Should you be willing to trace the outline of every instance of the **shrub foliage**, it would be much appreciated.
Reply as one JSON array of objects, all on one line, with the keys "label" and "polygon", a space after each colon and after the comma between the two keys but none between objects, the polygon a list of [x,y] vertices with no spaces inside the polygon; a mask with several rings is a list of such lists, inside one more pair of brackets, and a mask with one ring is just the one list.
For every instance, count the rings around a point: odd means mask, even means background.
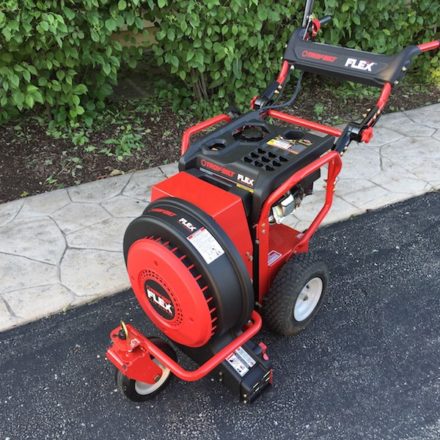
[{"label": "shrub foliage", "polygon": [[[103,106],[105,98],[110,95],[122,62],[134,66],[141,49],[125,49],[111,36],[119,30],[143,32],[145,17],[154,22],[157,28],[157,44],[153,47],[155,59],[176,77],[171,95],[174,104],[196,104],[210,112],[220,109],[221,103],[233,101],[243,104],[260,91],[277,72],[288,35],[301,21],[305,1],[278,0],[112,0],[3,0],[0,5],[0,119],[10,117],[15,112],[32,108],[37,104],[44,106],[56,121],[75,121],[80,117],[90,121],[93,114]],[[332,23],[323,30],[321,39],[326,42],[385,53],[394,53],[409,44],[426,41],[439,36],[440,6],[430,0],[421,0],[369,2],[365,0],[316,0],[315,15],[331,14],[334,18]],[[420,58],[416,66],[425,77],[438,66],[438,56]],[[438,69],[432,78],[439,78]]]},{"label": "shrub foliage", "polygon": [[[208,102],[208,106],[215,106],[216,102],[235,99],[238,104],[248,103],[250,98],[259,92],[278,71],[285,44],[292,30],[301,24],[305,1],[280,0],[275,2],[271,0],[206,0],[202,2],[197,0],[159,0],[148,2],[152,12],[151,17],[159,28],[157,36],[158,44],[154,49],[158,62],[167,66],[170,72],[189,84],[193,94],[188,99]],[[321,41],[382,53],[395,53],[407,45],[430,40],[435,36],[439,37],[440,7],[437,2],[426,0],[403,1],[387,0],[372,3],[365,0],[316,0],[314,13],[318,16],[329,14],[333,16],[333,21],[322,30]],[[430,65],[438,66],[438,58],[420,57],[416,65],[426,76]]]},{"label": "shrub foliage", "polygon": [[79,116],[90,117],[102,106],[106,97],[110,95],[122,62],[134,65],[140,49],[126,49],[111,37],[114,32],[120,30],[142,31],[144,27],[140,0],[2,0],[0,7],[0,104],[1,108],[0,119],[13,115],[17,110],[32,109],[37,103],[46,106],[47,110],[56,121],[61,122],[68,120],[75,121]]}]

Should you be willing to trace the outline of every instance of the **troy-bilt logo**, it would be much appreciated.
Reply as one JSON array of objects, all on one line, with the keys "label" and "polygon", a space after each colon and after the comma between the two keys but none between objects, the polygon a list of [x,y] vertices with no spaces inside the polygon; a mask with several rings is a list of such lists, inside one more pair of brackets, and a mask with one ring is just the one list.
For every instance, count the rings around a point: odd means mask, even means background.
[{"label": "troy-bilt logo", "polygon": [[254,187],[254,179],[252,179],[246,176],[241,175],[243,174],[238,174],[237,177],[237,181],[238,181],[246,185]]},{"label": "troy-bilt logo", "polygon": [[153,212],[157,212],[171,217],[175,217],[176,215],[176,213],[170,211],[165,209],[159,208],[154,208],[149,211]]},{"label": "troy-bilt logo", "polygon": [[336,61],[338,57],[311,51],[305,50],[302,52],[302,56],[306,58],[316,59],[317,60],[321,60],[325,62],[329,62],[332,63]]},{"label": "troy-bilt logo", "polygon": [[149,288],[147,288],[147,296],[151,303],[151,301],[152,301],[168,314],[172,316],[174,315],[173,307],[172,303],[156,292]]},{"label": "troy-bilt logo", "polygon": [[228,177],[233,177],[235,174],[235,172],[228,169],[224,167],[208,161],[202,158],[201,162],[201,166],[206,168],[215,172],[218,172]]},{"label": "troy-bilt logo", "polygon": [[372,71],[372,67],[378,63],[363,60],[359,60],[352,58],[348,58],[345,64],[345,67],[351,67],[349,68],[365,71],[367,71],[371,72]]},{"label": "troy-bilt logo", "polygon": [[179,221],[179,223],[186,227],[189,231],[194,232],[197,228],[196,226],[192,225],[189,221],[184,218],[180,218]]}]

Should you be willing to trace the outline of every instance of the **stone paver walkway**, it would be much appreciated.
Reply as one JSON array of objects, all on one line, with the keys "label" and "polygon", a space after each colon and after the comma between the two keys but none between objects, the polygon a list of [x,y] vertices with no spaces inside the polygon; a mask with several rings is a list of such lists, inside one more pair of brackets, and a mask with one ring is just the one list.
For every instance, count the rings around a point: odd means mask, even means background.
[{"label": "stone paver walkway", "polygon": [[[128,223],[142,212],[147,202],[153,184],[177,172],[177,164],[172,164],[72,187],[0,205],[0,331],[122,291],[129,286],[121,251],[123,234]],[[344,167],[338,181],[333,208],[324,223],[335,222],[427,192],[440,189],[440,103],[415,110],[383,116],[376,129],[373,141],[367,145],[353,145],[344,157]],[[323,186],[321,179],[313,196],[306,198],[297,214],[287,222],[298,229],[305,229],[322,205]]]}]

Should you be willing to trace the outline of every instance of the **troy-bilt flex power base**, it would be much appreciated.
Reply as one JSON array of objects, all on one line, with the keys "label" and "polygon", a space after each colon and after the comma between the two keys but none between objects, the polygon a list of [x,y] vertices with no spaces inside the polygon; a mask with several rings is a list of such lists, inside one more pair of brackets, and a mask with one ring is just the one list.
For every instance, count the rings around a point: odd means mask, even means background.
[{"label": "troy-bilt flex power base", "polygon": [[[190,128],[184,133],[178,174],[154,186],[150,202],[142,215],[129,225],[124,238],[124,253],[131,284],[139,303],[154,325],[181,352],[196,362],[198,368],[188,371],[178,363],[176,353],[170,343],[155,337],[146,337],[130,325],[123,323],[111,332],[111,345],[107,352],[108,359],[115,365],[117,385],[127,397],[136,401],[147,400],[163,389],[173,374],[185,381],[194,381],[212,373],[231,388],[242,401],[251,403],[272,381],[272,367],[264,343],[254,340],[262,325],[262,316],[267,327],[281,335],[295,335],[310,323],[323,301],[328,283],[328,271],[325,263],[309,252],[309,242],[332,205],[335,181],[342,167],[341,156],[352,141],[368,142],[393,88],[404,76],[413,58],[420,53],[440,48],[440,40],[410,47],[392,57],[313,42],[320,28],[332,18],[328,16],[318,20],[311,15],[312,1],[307,1],[303,27],[293,32],[287,46],[279,76],[260,96],[253,99],[250,113],[220,115]],[[380,98],[361,121],[349,123],[343,131],[281,112],[281,108],[293,104],[300,90],[303,72],[322,74],[381,88]],[[302,199],[310,194],[325,167],[326,189],[322,208],[306,231],[297,231],[283,224],[283,219],[300,207]],[[300,72],[292,98],[283,104],[277,104],[294,68]],[[221,123],[220,127],[192,143],[192,135]]]}]

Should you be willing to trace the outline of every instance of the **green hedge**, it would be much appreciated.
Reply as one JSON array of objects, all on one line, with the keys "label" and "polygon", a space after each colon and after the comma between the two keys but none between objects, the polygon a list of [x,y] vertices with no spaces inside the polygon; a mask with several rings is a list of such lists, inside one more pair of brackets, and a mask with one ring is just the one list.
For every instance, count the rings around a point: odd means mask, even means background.
[{"label": "green hedge", "polygon": [[117,74],[122,62],[126,62],[133,66],[140,53],[139,49],[122,48],[120,43],[111,38],[114,32],[125,29],[141,32],[144,26],[140,0],[3,0],[0,5],[0,120],[9,117],[20,111],[33,108],[37,104],[45,105],[48,111],[59,123],[67,120],[74,121],[80,116],[89,120],[104,104],[104,99],[112,93],[112,87],[117,79]]},{"label": "green hedge", "polygon": [[[37,105],[43,105],[56,121],[76,121],[80,116],[90,123],[94,114],[103,107],[105,98],[110,95],[122,62],[134,66],[141,49],[122,48],[111,36],[120,30],[143,32],[144,18],[154,22],[157,28],[157,45],[153,47],[155,59],[177,78],[169,95],[176,105],[190,105],[196,102],[198,108],[210,112],[219,110],[223,103],[235,101],[240,105],[247,104],[251,98],[264,88],[277,72],[285,44],[291,32],[301,21],[304,1],[277,0],[99,0],[3,0],[0,5],[0,120]],[[321,38],[327,42],[386,53],[394,53],[406,45],[426,41],[439,36],[437,25],[440,21],[440,5],[430,0],[405,1],[385,0],[370,3],[366,0],[316,0],[315,15],[332,14],[334,21],[325,28]],[[423,56],[419,59],[416,66],[424,77],[439,78],[438,57]]]},{"label": "green hedge", "polygon": [[[187,85],[179,87],[179,93],[172,94],[179,103],[179,97],[186,96],[189,103],[195,100],[206,102],[206,107],[217,109],[218,103],[235,100],[240,105],[247,104],[252,96],[256,95],[278,71],[284,47],[292,30],[301,23],[305,1],[279,0],[275,2],[271,0],[207,0],[202,2],[197,0],[160,0],[148,2],[152,11],[150,19],[154,20],[159,30],[156,36],[158,43],[154,50],[158,63],[166,66],[172,74],[184,81]],[[405,1],[385,0],[370,3],[366,0],[316,0],[314,13],[318,16],[329,14],[334,17],[333,22],[323,29],[321,40],[325,42],[384,53],[395,53],[407,45],[426,41],[439,36],[440,10],[439,4],[430,0]],[[418,60],[417,67],[426,77],[433,66],[438,68],[438,57],[423,56]]]}]

